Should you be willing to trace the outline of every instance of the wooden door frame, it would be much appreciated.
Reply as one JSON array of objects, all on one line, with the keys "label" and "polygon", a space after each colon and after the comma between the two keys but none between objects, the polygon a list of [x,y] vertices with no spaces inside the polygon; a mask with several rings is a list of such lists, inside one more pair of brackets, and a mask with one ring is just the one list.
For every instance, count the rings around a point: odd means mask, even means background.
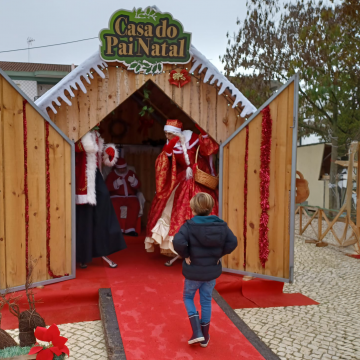
[{"label": "wooden door frame", "polygon": [[289,86],[294,81],[294,102],[293,111],[292,156],[291,179],[290,208],[290,224],[289,229],[290,233],[289,274],[289,278],[282,278],[273,276],[238,270],[235,270],[223,267],[223,271],[270,280],[280,281],[281,282],[292,283],[294,279],[294,249],[295,227],[295,213],[296,173],[297,149],[298,112],[298,99],[299,79],[299,75],[298,73],[294,75],[274,94],[248,119],[225,141],[220,145],[219,162],[219,217],[222,218],[223,196],[223,169],[224,147],[241,131],[267,106]]},{"label": "wooden door frame", "polygon": [[[32,283],[34,287],[47,285],[76,278],[76,216],[75,193],[75,146],[74,142],[67,137],[51,120],[46,112],[42,111],[13,81],[0,67],[0,74],[28,103],[37,112],[41,115],[44,120],[48,122],[51,127],[70,145],[71,149],[71,197],[72,195],[71,204],[71,213],[72,217],[71,224],[71,252],[72,256],[71,269],[71,274],[68,276],[63,276],[59,278],[55,278]],[[13,292],[16,291],[24,290],[26,286],[22,285],[20,286],[6,288],[0,291],[2,293],[9,291]]]}]

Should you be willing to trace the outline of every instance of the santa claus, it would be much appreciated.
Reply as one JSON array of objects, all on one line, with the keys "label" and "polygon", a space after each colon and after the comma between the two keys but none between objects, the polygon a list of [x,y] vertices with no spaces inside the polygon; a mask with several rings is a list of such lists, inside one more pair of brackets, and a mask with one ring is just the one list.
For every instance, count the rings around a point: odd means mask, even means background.
[{"label": "santa claus", "polygon": [[122,230],[126,235],[133,236],[138,236],[135,230],[140,208],[140,204],[137,195],[138,190],[141,184],[135,173],[131,170],[129,170],[125,159],[119,158],[112,172],[108,176],[106,180],[106,185],[110,192],[111,198],[119,223],[121,225],[121,208],[126,207],[126,216],[124,228]]},{"label": "santa claus", "polygon": [[123,237],[115,212],[110,199],[110,195],[102,176],[101,171],[103,163],[108,166],[113,166],[116,162],[118,158],[118,154],[115,145],[111,144],[104,145],[104,142],[97,130],[97,125],[93,130],[84,135],[75,145],[75,165],[76,187],[76,257],[82,268],[86,268],[88,263],[95,257],[101,257],[113,268],[118,266],[106,256],[126,248],[126,244]]},{"label": "santa claus", "polygon": [[167,255],[174,256],[173,260],[167,262],[166,265],[170,266],[177,257],[172,242],[174,236],[185,221],[192,218],[190,203],[191,198],[199,192],[207,192],[214,198],[215,204],[212,214],[217,216],[218,210],[218,191],[210,189],[194,180],[193,173],[197,149],[199,149],[199,156],[197,160],[197,165],[199,169],[211,175],[215,175],[213,155],[217,153],[219,148],[218,144],[207,135],[205,131],[195,124],[201,134],[199,135],[189,130],[183,130],[183,124],[178,120],[168,120],[164,128],[165,135],[167,139],[167,142],[163,149],[162,153],[157,157],[155,166],[156,182],[156,194],[151,206],[147,226],[145,244],[145,249],[149,252],[154,251],[154,245],[159,245],[162,253]]}]

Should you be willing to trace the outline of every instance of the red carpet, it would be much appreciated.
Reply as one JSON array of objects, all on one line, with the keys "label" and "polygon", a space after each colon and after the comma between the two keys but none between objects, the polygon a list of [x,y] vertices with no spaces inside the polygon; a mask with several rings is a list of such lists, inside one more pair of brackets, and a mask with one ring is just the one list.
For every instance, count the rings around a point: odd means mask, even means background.
[{"label": "red carpet", "polygon": [[[109,257],[120,265],[112,270],[102,259],[95,259],[87,269],[77,269],[77,279],[46,286],[44,289],[36,289],[36,299],[42,302],[37,304],[37,311],[44,317],[47,324],[55,323],[60,324],[64,323],[96,320],[100,319],[98,307],[98,289],[102,287],[111,287],[127,360],[145,359],[149,360],[168,359],[180,360],[203,359],[264,359],[235,326],[215,302],[213,304],[213,315],[211,327],[211,341],[207,349],[196,346],[191,347],[187,343],[190,332],[190,326],[182,300],[183,277],[181,273],[181,261],[176,262],[173,267],[167,268],[163,265],[167,259],[157,253],[149,254],[144,251],[143,238],[136,239],[127,237],[128,249]],[[3,308],[2,329],[18,328],[16,318]],[[24,297],[20,304],[26,302]]]},{"label": "red carpet", "polygon": [[264,307],[278,307],[293,306],[318,305],[318,303],[311,299],[299,293],[291,294],[283,293],[283,289],[284,283],[269,280],[255,279],[243,281],[242,276],[225,273],[217,280],[216,289],[220,294],[233,309],[243,308]]}]

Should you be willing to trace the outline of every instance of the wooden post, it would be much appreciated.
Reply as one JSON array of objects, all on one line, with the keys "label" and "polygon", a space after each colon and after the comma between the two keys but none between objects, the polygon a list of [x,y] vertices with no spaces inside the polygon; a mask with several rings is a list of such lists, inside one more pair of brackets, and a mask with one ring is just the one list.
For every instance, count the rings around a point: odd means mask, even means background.
[{"label": "wooden post", "polygon": [[[360,200],[359,202],[360,194],[360,169],[358,166],[357,173],[357,195],[356,214],[356,225],[359,229],[360,225]],[[359,151],[360,149],[360,144],[358,144],[357,148],[358,154],[358,158],[360,153]],[[359,158],[358,161],[359,163]]]},{"label": "wooden post", "polygon": [[348,169],[347,183],[346,200],[346,204],[347,218],[351,219],[351,209],[352,189],[352,178],[354,161],[354,157],[356,152],[358,148],[358,142],[352,142],[350,146],[349,166]]},{"label": "wooden post", "polygon": [[320,241],[321,237],[322,227],[322,214],[323,210],[321,209],[319,209],[318,218],[318,239],[316,240]]}]

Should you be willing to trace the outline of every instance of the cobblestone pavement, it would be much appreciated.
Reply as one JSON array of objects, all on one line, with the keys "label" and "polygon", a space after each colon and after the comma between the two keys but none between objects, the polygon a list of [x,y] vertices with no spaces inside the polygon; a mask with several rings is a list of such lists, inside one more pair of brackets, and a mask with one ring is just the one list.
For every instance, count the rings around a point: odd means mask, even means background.
[{"label": "cobblestone pavement", "polygon": [[[101,321],[91,321],[89,322],[84,322],[64,324],[58,326],[60,330],[61,335],[69,339],[66,344],[70,351],[70,357],[65,359],[72,360],[102,360],[107,359],[107,355],[103,331]],[[16,341],[19,341],[18,336],[18,329],[14,330],[7,331],[14,337]]]},{"label": "cobblestone pavement", "polygon": [[294,284],[285,284],[284,292],[291,293],[300,292],[305,295],[320,303],[320,305],[273,308],[239,309],[235,311],[281,359],[333,359],[360,360],[360,260],[350,258],[332,246],[318,248],[313,244],[305,244],[303,237],[297,235],[295,241],[295,279]]}]

